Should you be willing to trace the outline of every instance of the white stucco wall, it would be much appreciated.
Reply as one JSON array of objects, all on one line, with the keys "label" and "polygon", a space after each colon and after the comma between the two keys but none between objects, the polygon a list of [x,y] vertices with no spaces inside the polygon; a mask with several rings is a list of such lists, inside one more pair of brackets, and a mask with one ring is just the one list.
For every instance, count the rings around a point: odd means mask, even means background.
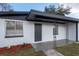
[{"label": "white stucco wall", "polygon": [[[6,47],[7,46],[9,47],[11,45],[23,44],[23,43],[39,43],[34,41],[34,38],[35,36],[34,35],[35,32],[34,32],[34,22],[22,21],[23,22],[23,34],[24,34],[24,37],[15,37],[15,38],[5,38],[5,34],[6,34],[6,22],[8,20],[13,21],[9,19],[0,19],[1,21],[0,21],[0,47]],[[54,39],[53,39],[53,27],[55,26],[52,23],[42,23],[42,41],[41,42],[45,42],[45,41],[53,41]],[[66,29],[65,29],[65,25],[62,24],[62,25],[59,24],[58,26],[59,27],[58,33],[59,32],[57,36],[57,40],[66,39]],[[15,20],[15,21],[20,21],[20,20]],[[13,20],[14,21],[14,20]]]},{"label": "white stucco wall", "polygon": [[79,40],[79,22],[78,24],[78,42]]},{"label": "white stucco wall", "polygon": [[[13,45],[21,44],[26,43],[30,43],[34,42],[34,27],[33,23],[29,22],[22,21],[23,23],[23,31],[24,37],[19,37],[9,38],[5,38],[6,30],[6,21],[10,19],[0,19],[1,20],[0,23],[0,47],[3,47]],[[19,21],[17,20],[15,20],[15,21]],[[12,21],[11,19],[10,21]],[[14,20],[13,20],[13,21],[14,21]]]},{"label": "white stucco wall", "polygon": [[52,24],[42,24],[42,40],[45,41],[52,41],[53,39],[53,31],[54,25]]},{"label": "white stucco wall", "polygon": [[69,35],[68,33],[69,37],[69,40],[76,41],[76,24],[74,23],[69,23],[68,26],[68,31]]},{"label": "white stucco wall", "polygon": [[[42,37],[43,41],[53,41],[54,39],[53,35],[53,31],[54,25],[52,24],[42,24]],[[56,35],[56,40],[66,39],[66,29],[65,24],[58,24],[58,35]]]},{"label": "white stucco wall", "polygon": [[57,40],[66,39],[66,25],[64,24],[59,24],[58,27],[59,25],[58,31]]}]

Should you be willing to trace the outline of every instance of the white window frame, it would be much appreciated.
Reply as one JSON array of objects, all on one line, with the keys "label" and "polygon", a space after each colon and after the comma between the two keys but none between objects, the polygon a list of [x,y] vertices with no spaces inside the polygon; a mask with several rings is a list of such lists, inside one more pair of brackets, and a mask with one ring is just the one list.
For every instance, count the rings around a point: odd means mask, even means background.
[{"label": "white window frame", "polygon": [[[23,37],[23,22],[21,21],[6,21],[6,32],[5,36],[6,38],[13,37]],[[14,30],[12,31],[16,32],[18,31],[16,25],[17,22],[21,22],[22,24],[22,33],[19,33],[19,31],[17,35],[17,33],[14,34],[10,33],[12,34],[7,34],[7,31],[9,31],[7,28],[7,22],[14,22],[15,24]],[[20,28],[20,30],[21,30],[21,29]]]}]

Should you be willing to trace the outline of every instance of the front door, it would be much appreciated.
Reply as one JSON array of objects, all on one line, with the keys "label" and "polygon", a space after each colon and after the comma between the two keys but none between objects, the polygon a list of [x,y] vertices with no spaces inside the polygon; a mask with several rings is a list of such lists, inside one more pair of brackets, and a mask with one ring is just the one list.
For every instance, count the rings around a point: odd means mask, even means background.
[{"label": "front door", "polygon": [[42,24],[35,23],[35,42],[43,40],[42,39]]}]

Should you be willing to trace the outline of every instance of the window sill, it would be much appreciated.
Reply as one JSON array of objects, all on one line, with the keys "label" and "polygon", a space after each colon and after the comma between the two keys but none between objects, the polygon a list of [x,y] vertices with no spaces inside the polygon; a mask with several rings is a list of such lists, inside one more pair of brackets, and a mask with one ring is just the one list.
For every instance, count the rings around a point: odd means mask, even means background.
[{"label": "window sill", "polygon": [[10,38],[21,37],[25,37],[22,35],[17,35],[15,36],[5,36],[5,38]]}]

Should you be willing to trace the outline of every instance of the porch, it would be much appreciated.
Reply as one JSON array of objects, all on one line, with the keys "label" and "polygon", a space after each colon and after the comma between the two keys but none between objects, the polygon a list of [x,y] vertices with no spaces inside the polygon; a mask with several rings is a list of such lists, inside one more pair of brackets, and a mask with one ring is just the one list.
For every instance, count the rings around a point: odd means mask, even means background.
[{"label": "porch", "polygon": [[[52,31],[49,34],[51,34],[51,39],[53,39],[51,42],[48,38],[48,41],[44,41],[44,42],[43,41],[40,41],[41,42],[35,43],[33,44],[33,46],[36,50],[46,50],[46,49],[51,49],[51,48],[54,48],[59,46],[63,46],[64,45],[70,44],[75,42],[78,41],[78,22],[77,19],[76,20],[74,18],[66,17],[66,16],[61,16],[61,15],[47,14],[48,13],[38,12],[38,11],[31,11],[30,15],[29,15],[29,17],[27,18],[27,21],[31,21],[35,23],[41,22],[40,23],[50,23],[50,24],[55,24],[55,25],[61,24],[61,25],[65,25],[63,26],[64,31],[62,29],[60,29],[60,32],[61,34],[58,34],[58,35],[52,35]],[[42,36],[42,37],[47,37],[47,36]],[[64,36],[64,38],[60,38]],[[42,40],[44,39],[42,38]],[[48,31],[49,32],[50,30]],[[63,32],[65,32],[63,33]],[[63,35],[63,34],[65,34]],[[61,36],[59,37],[59,36]],[[47,40],[47,38],[46,39]],[[47,29],[46,30],[47,30]],[[45,31],[44,31],[45,32]],[[47,32],[47,31],[46,31]],[[50,36],[50,35],[49,35]],[[53,36],[53,37],[52,37]]]}]

